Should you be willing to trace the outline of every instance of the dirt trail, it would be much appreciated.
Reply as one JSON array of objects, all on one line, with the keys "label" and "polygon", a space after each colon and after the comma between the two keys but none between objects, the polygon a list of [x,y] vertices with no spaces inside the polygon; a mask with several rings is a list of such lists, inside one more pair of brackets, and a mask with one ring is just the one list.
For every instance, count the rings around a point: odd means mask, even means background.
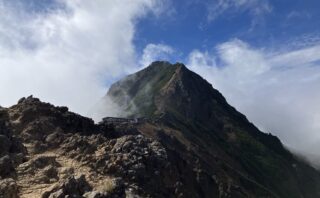
[{"label": "dirt trail", "polygon": [[[17,171],[17,184],[19,188],[19,194],[20,198],[36,198],[41,197],[42,193],[43,193],[65,179],[71,175],[76,176],[85,175],[86,179],[91,186],[95,187],[99,187],[102,181],[104,181],[111,178],[104,176],[99,176],[89,167],[85,165],[81,165],[75,160],[62,155],[58,153],[58,150],[52,150],[39,154],[30,154],[28,157],[28,161],[19,165],[16,169]],[[49,157],[54,158],[57,163],[58,180],[52,181],[48,183],[39,182],[35,181],[35,177],[40,174],[41,177],[41,173],[39,170],[35,170],[34,174],[30,174],[29,167],[31,162],[42,157]],[[29,152],[32,153],[33,145],[25,145]]]}]

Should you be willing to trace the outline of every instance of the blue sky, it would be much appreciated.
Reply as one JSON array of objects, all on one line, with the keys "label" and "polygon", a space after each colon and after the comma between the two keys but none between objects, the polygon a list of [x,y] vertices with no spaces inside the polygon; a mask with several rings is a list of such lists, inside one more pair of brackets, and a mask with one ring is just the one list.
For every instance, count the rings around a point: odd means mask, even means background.
[{"label": "blue sky", "polygon": [[[179,0],[171,2],[171,10],[165,12],[160,16],[148,17],[143,19],[138,22],[135,43],[139,50],[143,49],[146,44],[151,43],[161,43],[172,46],[184,55],[177,60],[182,59],[195,48],[205,50],[210,50],[216,45],[220,43],[225,42],[232,38],[237,38],[245,41],[256,47],[274,48],[285,47],[289,45],[293,48],[302,47],[295,45],[304,44],[313,45],[315,42],[307,43],[301,39],[315,39],[319,42],[320,26],[320,1],[312,0],[305,1],[301,0],[279,1],[248,1],[256,7],[252,8],[244,5],[231,6],[213,19],[209,19],[210,12],[214,12],[214,10],[209,10],[218,2],[213,0],[199,0],[183,1]],[[263,10],[255,14],[251,12],[258,6],[262,6],[266,3],[269,7],[268,10]]]},{"label": "blue sky", "polygon": [[[202,76],[224,95],[230,104],[243,113],[262,130],[277,135],[287,146],[300,152],[318,154],[320,138],[320,1],[316,0],[200,0],[123,0],[119,1],[107,0],[0,0],[0,91],[4,97],[0,97],[0,106],[11,106],[24,96],[33,95],[54,104],[67,106],[73,111],[89,116],[95,116],[89,111],[106,93],[110,85],[117,80],[144,67],[156,60],[182,61],[190,69]],[[114,109],[108,109],[108,115],[112,115]],[[93,118],[97,120],[106,114]]]}]

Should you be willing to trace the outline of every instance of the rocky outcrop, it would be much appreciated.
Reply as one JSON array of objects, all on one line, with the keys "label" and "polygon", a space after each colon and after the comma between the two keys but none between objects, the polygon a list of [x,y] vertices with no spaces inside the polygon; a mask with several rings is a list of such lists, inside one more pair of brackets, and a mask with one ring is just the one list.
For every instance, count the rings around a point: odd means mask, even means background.
[{"label": "rocky outcrop", "polygon": [[39,99],[29,96],[29,97],[20,99],[17,105],[15,105],[8,109],[9,117],[14,129],[13,133],[23,138],[25,142],[36,141],[43,141],[47,135],[56,132],[62,131],[66,133],[74,133],[78,132],[84,135],[99,133],[98,129],[94,123],[92,119],[86,118],[77,114],[69,112],[67,107],[55,107],[48,103],[42,103]]},{"label": "rocky outcrop", "polygon": [[2,155],[0,159],[0,179],[2,183],[1,189],[3,193],[2,197],[6,198],[15,197],[64,197],[68,196],[75,197],[148,197],[152,196],[161,197],[165,195],[169,196],[173,191],[173,187],[178,177],[169,178],[175,170],[169,160],[166,149],[157,141],[141,135],[136,128],[129,127],[125,133],[113,134],[117,132],[103,125],[95,125],[92,120],[70,112],[66,108],[56,107],[48,103],[43,103],[38,98],[28,97],[20,100],[18,104],[7,109],[3,109],[1,131],[3,144]]},{"label": "rocky outcrop", "polygon": [[13,135],[10,120],[7,111],[8,110],[4,108],[0,108],[0,179],[3,178],[15,177],[15,167],[17,166],[25,160],[26,149],[23,145],[21,140],[17,137]]},{"label": "rocky outcrop", "polygon": [[169,169],[170,165],[165,148],[158,142],[140,135],[131,135],[125,136],[115,139],[108,139],[101,135],[93,135],[89,136],[73,135],[71,136],[65,135],[64,140],[60,143],[59,150],[60,154],[69,158],[75,160],[79,163],[87,166],[99,173],[105,175],[112,177],[121,178],[125,183],[125,189],[130,189],[130,193],[136,193],[145,195],[150,194],[164,193],[169,190],[165,186],[161,189],[157,191],[157,185],[165,183],[164,179],[170,178],[170,173]]},{"label": "rocky outcrop", "polygon": [[86,180],[84,175],[79,176],[81,177],[71,177],[67,179],[63,182],[59,184],[58,184],[48,191],[44,192],[41,197],[44,198],[55,198],[74,197],[81,197],[87,192],[91,191],[92,188],[91,187]]}]

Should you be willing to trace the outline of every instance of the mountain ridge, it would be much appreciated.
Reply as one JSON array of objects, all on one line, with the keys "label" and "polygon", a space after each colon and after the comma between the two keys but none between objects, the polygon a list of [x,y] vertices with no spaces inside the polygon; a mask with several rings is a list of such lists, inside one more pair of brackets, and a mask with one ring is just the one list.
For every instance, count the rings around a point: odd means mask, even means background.
[{"label": "mountain ridge", "polygon": [[[200,76],[189,70],[182,63],[171,64],[167,62],[154,62],[149,67],[114,84],[106,96],[112,99],[116,104],[119,97],[121,98],[128,93],[128,97],[133,99],[137,98],[147,98],[148,103],[137,104],[136,106],[140,111],[140,115],[151,118],[156,117],[161,120],[159,125],[169,126],[171,129],[180,130],[180,134],[169,134],[178,139],[180,138],[180,143],[186,144],[196,145],[194,151],[200,153],[198,156],[205,158],[202,153],[209,151],[209,158],[215,158],[212,156],[217,156],[221,159],[225,159],[227,163],[240,168],[240,172],[245,172],[252,177],[260,184],[281,197],[289,193],[291,197],[302,195],[311,191],[318,193],[319,183],[319,175],[314,169],[310,167],[312,171],[316,174],[317,181],[311,185],[313,189],[303,190],[293,190],[292,186],[297,189],[301,188],[296,182],[300,180],[306,180],[307,177],[297,176],[295,168],[297,164],[301,163],[301,167],[308,169],[308,166],[301,162],[284,147],[280,140],[275,136],[261,132],[258,128],[248,121],[246,117],[228,104],[226,100],[219,91],[213,88],[211,84],[206,81]],[[277,174],[283,174],[289,181],[289,186],[277,178]],[[129,105],[124,102],[121,105],[124,111],[130,110]],[[121,90],[126,94],[113,95],[113,90]],[[154,89],[144,89],[149,84]],[[144,131],[145,134],[151,134],[148,131]],[[201,152],[195,151],[198,149],[202,150]],[[137,87],[141,89],[133,89]]]},{"label": "mountain ridge", "polygon": [[39,197],[43,198],[62,197],[90,198],[137,197],[178,197],[207,198],[211,197],[228,198],[274,197],[287,198],[313,198],[320,197],[320,173],[288,151],[277,137],[260,131],[247,118],[228,103],[222,94],[200,76],[189,70],[182,63],[172,64],[159,61],[137,73],[128,76],[112,85],[104,99],[120,107],[119,116],[128,118],[107,117],[97,124],[93,120],[71,112],[67,107],[59,107],[30,96],[19,100],[17,104],[7,108],[0,108],[0,172],[0,197],[9,198],[28,198]]}]

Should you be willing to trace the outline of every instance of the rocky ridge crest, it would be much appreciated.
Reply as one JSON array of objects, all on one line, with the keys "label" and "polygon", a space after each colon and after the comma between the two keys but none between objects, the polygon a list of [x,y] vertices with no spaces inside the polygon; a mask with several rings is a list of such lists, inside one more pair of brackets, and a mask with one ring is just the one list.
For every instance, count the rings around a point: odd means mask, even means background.
[{"label": "rocky ridge crest", "polygon": [[109,132],[106,128],[96,124],[90,119],[68,111],[67,107],[56,107],[48,103],[41,102],[38,98],[30,97],[21,99],[17,105],[8,108],[2,108],[0,112],[0,139],[2,148],[0,158],[0,197],[8,198],[41,197],[45,198],[62,197],[137,197],[141,196],[150,198],[151,194],[161,196],[167,193],[167,188],[157,188],[163,181],[164,177],[170,178],[167,172],[171,167],[165,148],[157,141],[141,135],[125,135],[115,138],[108,137]]}]

